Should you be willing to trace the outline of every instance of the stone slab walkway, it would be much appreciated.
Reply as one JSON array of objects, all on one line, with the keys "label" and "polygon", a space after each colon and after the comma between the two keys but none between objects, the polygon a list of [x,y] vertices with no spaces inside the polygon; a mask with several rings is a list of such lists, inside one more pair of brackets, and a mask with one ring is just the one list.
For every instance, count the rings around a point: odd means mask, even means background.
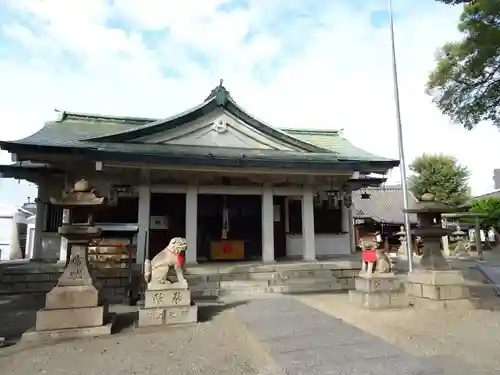
[{"label": "stone slab walkway", "polygon": [[492,265],[490,264],[486,265],[481,263],[478,267],[484,275],[488,278],[490,282],[496,286],[495,290],[497,294],[500,294],[500,264],[496,265]]},{"label": "stone slab walkway", "polygon": [[292,375],[358,375],[385,375],[389,374],[408,375],[432,375],[445,374],[442,370],[427,364],[425,360],[413,356],[405,351],[342,321],[303,304],[290,296],[278,296],[271,298],[253,300],[235,308],[236,315],[246,324],[249,329],[267,348],[271,356],[283,369],[285,374]]}]

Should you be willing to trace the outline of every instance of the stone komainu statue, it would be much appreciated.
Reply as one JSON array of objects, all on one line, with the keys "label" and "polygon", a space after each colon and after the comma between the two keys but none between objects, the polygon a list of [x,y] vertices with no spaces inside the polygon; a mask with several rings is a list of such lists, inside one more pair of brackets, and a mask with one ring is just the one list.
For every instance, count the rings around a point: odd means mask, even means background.
[{"label": "stone komainu statue", "polygon": [[[379,273],[388,273],[392,271],[392,265],[390,260],[384,249],[378,249],[378,243],[375,241],[360,240],[360,245],[363,250],[363,256],[361,272],[364,272],[370,274],[374,272]],[[367,254],[365,256],[365,252],[374,252],[373,257],[372,257]]]},{"label": "stone komainu statue", "polygon": [[170,282],[167,278],[168,272],[171,267],[174,268],[177,278],[177,282],[182,283],[187,283],[183,273],[185,252],[187,248],[187,244],[185,238],[179,237],[173,237],[170,241],[167,247],[155,256],[151,261],[147,259],[145,260],[144,269],[144,278],[147,283],[165,284]]}]

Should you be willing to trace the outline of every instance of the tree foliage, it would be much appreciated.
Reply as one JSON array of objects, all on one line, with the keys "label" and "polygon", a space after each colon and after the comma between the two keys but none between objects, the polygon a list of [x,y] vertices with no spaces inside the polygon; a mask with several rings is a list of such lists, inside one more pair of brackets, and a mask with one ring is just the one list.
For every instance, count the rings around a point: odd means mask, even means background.
[{"label": "tree foliage", "polygon": [[[427,85],[427,93],[433,96],[433,100],[442,112],[467,129],[471,129],[482,121],[491,121],[495,126],[500,127],[500,0],[476,0],[468,4],[464,5],[458,27],[463,36],[462,40],[458,42],[447,43],[437,52],[437,62],[435,70],[430,74]],[[451,5],[458,1],[449,1]]]},{"label": "tree foliage", "polygon": [[472,3],[476,0],[436,0],[436,1],[451,5],[465,4],[470,3]]},{"label": "tree foliage", "polygon": [[409,188],[413,195],[418,199],[425,193],[430,193],[434,195],[436,200],[454,206],[460,205],[466,202],[469,198],[469,192],[468,181],[470,173],[467,167],[460,165],[454,157],[441,154],[424,154],[415,159],[411,164],[409,168],[412,173],[409,179]]},{"label": "tree foliage", "polygon": [[470,211],[473,212],[486,214],[489,216],[480,219],[480,223],[481,229],[487,230],[493,228],[499,231],[500,229],[500,198],[492,197],[487,197],[473,201]]}]

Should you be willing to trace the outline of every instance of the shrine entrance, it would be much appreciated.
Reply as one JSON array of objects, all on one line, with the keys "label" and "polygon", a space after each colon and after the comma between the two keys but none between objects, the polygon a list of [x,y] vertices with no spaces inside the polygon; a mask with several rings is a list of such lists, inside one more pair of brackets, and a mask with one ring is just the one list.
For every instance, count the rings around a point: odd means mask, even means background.
[{"label": "shrine entrance", "polygon": [[151,217],[150,221],[149,240],[149,259],[151,259],[168,245],[169,241],[174,237],[186,237],[186,227],[186,212],[185,208],[186,202],[185,194],[151,194],[150,209],[150,213]]},{"label": "shrine entrance", "polygon": [[258,195],[209,195],[199,194],[198,199],[198,216],[197,257],[198,261],[229,261],[262,260],[262,197]]}]

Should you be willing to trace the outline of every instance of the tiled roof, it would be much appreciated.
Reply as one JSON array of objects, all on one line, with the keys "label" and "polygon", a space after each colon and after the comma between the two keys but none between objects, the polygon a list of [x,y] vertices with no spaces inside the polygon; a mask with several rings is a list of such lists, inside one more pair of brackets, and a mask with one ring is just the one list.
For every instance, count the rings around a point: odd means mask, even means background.
[{"label": "tiled roof", "polygon": [[[361,162],[373,163],[385,170],[399,164],[397,160],[392,160],[372,154],[354,146],[338,131],[283,129],[272,127],[255,118],[234,102],[226,89],[219,85],[203,103],[191,109],[165,119],[158,119],[65,112],[60,112],[60,120],[47,122],[43,128],[26,138],[12,142],[2,142],[2,148],[7,149],[12,146],[45,146],[63,148],[77,148],[89,150],[110,151],[114,150],[118,152],[142,153],[146,147],[153,154],[160,154],[168,148],[164,145],[150,145],[138,144],[135,140],[143,136],[174,128],[199,117],[218,107],[222,107],[264,134],[296,147],[303,156],[307,155],[322,162],[334,163]],[[193,147],[183,146],[186,152],[198,152]],[[168,145],[169,152],[173,151],[174,146]],[[278,155],[284,158],[292,153]],[[234,150],[228,150],[236,152],[235,156],[242,151]],[[200,150],[202,157],[206,150]],[[217,154],[224,151],[217,149]],[[245,150],[245,155],[251,151]]]},{"label": "tiled roof", "polygon": [[[384,187],[376,187],[359,190],[353,192],[353,216],[356,218],[370,218],[375,221],[393,224],[403,224],[404,220],[403,207],[403,198],[402,191],[400,186],[386,186]],[[416,220],[416,215],[410,213],[410,221],[415,224]],[[369,199],[361,199],[361,194],[365,192],[370,195]],[[410,204],[417,201],[409,192]]]}]

